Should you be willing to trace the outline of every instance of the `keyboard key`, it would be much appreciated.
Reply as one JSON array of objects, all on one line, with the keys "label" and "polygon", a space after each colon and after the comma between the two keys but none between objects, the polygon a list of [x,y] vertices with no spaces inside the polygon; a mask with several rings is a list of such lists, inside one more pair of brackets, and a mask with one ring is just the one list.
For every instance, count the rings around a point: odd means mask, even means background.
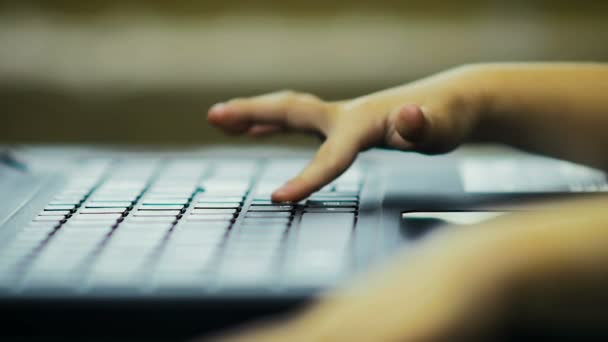
[{"label": "keyboard key", "polygon": [[127,209],[126,207],[106,208],[91,208],[85,207],[79,211],[79,214],[120,214],[124,213]]},{"label": "keyboard key", "polygon": [[55,236],[61,236],[70,235],[68,236],[83,235],[92,236],[97,234],[98,235],[108,234],[112,231],[111,227],[105,226],[93,226],[89,227],[87,226],[69,225],[65,224],[67,225],[62,226],[60,230],[57,231]]},{"label": "keyboard key", "polygon": [[129,216],[125,221],[125,223],[173,223],[177,222],[176,217],[172,216],[160,217],[148,217],[150,216],[139,217]]},{"label": "keyboard key", "polygon": [[38,216],[32,221],[38,222],[45,221],[58,222],[63,221],[65,220],[65,216],[57,215],[53,216]]},{"label": "keyboard key", "polygon": [[268,230],[272,230],[285,231],[289,224],[282,221],[274,223],[272,222],[265,222],[267,223],[261,222],[243,221],[242,225],[240,228],[241,231],[247,231]]},{"label": "keyboard key", "polygon": [[187,222],[183,221],[185,222],[176,227],[173,231],[174,236],[177,235],[194,235],[217,234],[224,234],[227,230],[228,226],[226,223],[204,222]]},{"label": "keyboard key", "polygon": [[71,218],[70,221],[104,221],[116,221],[124,217],[120,214],[116,214],[112,213],[110,214],[92,214],[76,215]]},{"label": "keyboard key", "polygon": [[54,197],[52,202],[57,202],[66,203],[64,202],[71,203],[78,203],[83,199],[85,195],[58,195]]},{"label": "keyboard key", "polygon": [[[270,235],[264,234],[260,231],[256,234],[250,234],[246,236],[232,236],[226,248],[227,251],[239,253],[241,251],[259,256],[260,253],[275,252],[280,246],[283,236],[283,231],[277,230],[275,231],[279,234]],[[265,232],[272,232],[271,229]]]},{"label": "keyboard key", "polygon": [[211,230],[224,230],[229,229],[230,223],[225,221],[214,222],[210,222],[198,221],[190,222],[182,221],[176,228],[176,232],[182,230],[206,230],[204,229]]},{"label": "keyboard key", "polygon": [[280,212],[288,212],[293,210],[295,206],[291,205],[265,205],[261,206],[253,205],[249,207],[248,211],[251,212],[256,212],[254,211],[263,212],[273,212],[271,211]]},{"label": "keyboard key", "polygon": [[124,241],[136,243],[140,242],[151,241],[149,240],[157,241],[164,238],[167,235],[168,229],[124,229],[124,230],[119,227],[114,233],[110,241],[113,245],[119,241]]},{"label": "keyboard key", "polygon": [[254,205],[258,206],[267,205],[276,205],[278,204],[269,199],[254,199],[251,204]]},{"label": "keyboard key", "polygon": [[280,239],[276,239],[274,240],[229,240],[222,256],[223,258],[224,265],[232,262],[239,263],[247,262],[253,259],[257,262],[272,262],[275,258],[278,252],[280,244]]},{"label": "keyboard key", "polygon": [[76,208],[74,204],[70,204],[54,205],[49,204],[44,210],[47,211],[70,211]]},{"label": "keyboard key", "polygon": [[235,215],[231,214],[211,214],[209,215],[192,215],[186,216],[183,218],[187,221],[210,221],[229,222],[233,220]]},{"label": "keyboard key", "polygon": [[237,211],[237,209],[231,208],[222,208],[220,209],[193,209],[191,213],[194,215],[215,214],[235,214]]},{"label": "keyboard key", "polygon": [[189,199],[192,195],[193,191],[181,192],[167,192],[169,191],[163,192],[153,192],[147,191],[145,197],[150,200],[159,199],[159,200],[174,199],[180,199],[187,198]]},{"label": "keyboard key", "polygon": [[317,194],[319,195],[313,194],[310,198],[310,200],[321,201],[335,201],[358,202],[358,196],[328,196],[324,194]]},{"label": "keyboard key", "polygon": [[22,231],[20,232],[13,238],[12,243],[18,243],[30,241],[41,241],[47,237],[49,236],[52,231],[53,230],[38,230],[34,231]]},{"label": "keyboard key", "polygon": [[94,195],[89,198],[89,199],[94,202],[133,202],[137,199],[138,195],[134,195],[130,196],[124,195],[119,196],[117,195],[106,195],[102,196]]},{"label": "keyboard key", "polygon": [[356,212],[356,208],[339,208],[323,207],[319,207],[317,208],[314,207],[310,208],[305,208],[304,210],[305,212],[316,213],[352,213]]},{"label": "keyboard key", "polygon": [[225,203],[227,202],[222,203],[218,202],[213,203],[209,203],[199,202],[194,207],[198,209],[218,209],[227,208],[236,209],[240,207],[240,203],[239,202]]},{"label": "keyboard key", "polygon": [[162,255],[162,257],[158,265],[157,271],[160,272],[174,271],[179,272],[191,271],[192,272],[202,271],[218,252],[216,247],[201,248],[194,246],[181,245],[174,247],[168,247]]},{"label": "keyboard key", "polygon": [[53,200],[48,203],[48,206],[60,206],[64,205],[69,206],[75,206],[79,204],[80,204],[81,200],[80,197],[79,199],[73,200]]},{"label": "keyboard key", "polygon": [[242,222],[243,225],[262,225],[266,224],[270,225],[281,224],[287,225],[290,221],[290,218],[286,217],[248,217],[250,218],[245,218]]},{"label": "keyboard key", "polygon": [[211,179],[209,180],[205,180],[199,186],[205,193],[210,194],[216,194],[229,195],[240,196],[240,194],[245,193],[249,188],[249,182],[240,182],[236,180],[224,181]]},{"label": "keyboard key", "polygon": [[219,195],[223,195],[237,197],[243,197],[247,194],[247,190],[245,189],[223,189],[219,188],[215,189],[211,189],[207,188],[209,189],[205,189],[205,193],[211,196]]},{"label": "keyboard key", "polygon": [[327,201],[313,200],[309,200],[305,203],[310,207],[333,207],[335,208],[340,207],[349,208],[353,208],[357,207],[357,202],[355,201]]},{"label": "keyboard key", "polygon": [[182,205],[146,205],[144,204],[137,209],[140,211],[153,211],[174,210],[180,210],[180,211],[185,207]]},{"label": "keyboard key", "polygon": [[358,184],[353,185],[345,184],[337,184],[336,187],[335,191],[339,193],[345,193],[350,192],[355,193],[359,191],[360,187]]},{"label": "keyboard key", "polygon": [[336,192],[326,193],[321,194],[324,196],[343,197],[350,197],[357,196],[359,195],[359,191],[334,191]]},{"label": "keyboard key", "polygon": [[122,231],[127,230],[161,230],[168,231],[174,226],[173,222],[149,222],[145,223],[135,222],[127,222],[120,225],[118,229]]},{"label": "keyboard key", "polygon": [[[182,184],[176,183],[174,184],[164,183],[157,181],[153,186],[148,189],[148,192],[153,193],[191,193],[196,190],[196,184]],[[180,176],[175,176],[178,177]]]},{"label": "keyboard key", "polygon": [[233,202],[240,203],[244,200],[242,196],[212,196],[208,194],[204,194],[198,199],[198,203],[224,203],[229,202],[227,203]]},{"label": "keyboard key", "polygon": [[242,183],[238,180],[234,179],[230,180],[219,180],[213,179],[209,181],[205,180],[199,185],[199,189],[203,191],[208,194],[214,195],[231,196],[243,196],[249,190],[250,186],[248,183]]},{"label": "keyboard key", "polygon": [[263,229],[269,226],[262,226],[260,227],[253,225],[240,226],[236,231],[234,231],[232,236],[237,238],[244,237],[255,236],[253,237],[268,236],[282,236],[285,231],[287,230],[285,225],[279,225],[273,226],[278,229]]},{"label": "keyboard key", "polygon": [[190,230],[190,232],[204,232],[204,234],[196,234],[198,235],[180,233],[176,234],[172,234],[169,240],[168,245],[173,246],[197,246],[202,249],[206,249],[213,248],[221,243],[225,235],[225,232],[213,232],[213,234],[210,234],[211,232],[198,231]]},{"label": "keyboard key", "polygon": [[132,214],[137,217],[142,217],[167,216],[171,216],[175,217],[182,214],[180,210],[169,210],[153,211],[139,210]]},{"label": "keyboard key", "polygon": [[184,205],[188,203],[189,202],[189,198],[185,198],[181,197],[179,198],[175,198],[153,199],[146,199],[148,198],[143,199],[142,203],[145,205]]},{"label": "keyboard key", "polygon": [[31,222],[22,229],[23,230],[50,230],[55,228],[59,225],[58,224],[54,222]]},{"label": "keyboard key", "polygon": [[138,189],[126,190],[112,189],[108,190],[100,189],[95,192],[92,196],[95,197],[108,197],[112,198],[129,197],[136,197],[140,195],[143,190],[144,189],[140,188]]},{"label": "keyboard key", "polygon": [[133,202],[126,201],[128,202],[112,202],[96,201],[92,201],[85,204],[86,209],[87,208],[126,208],[131,206]]},{"label": "keyboard key", "polygon": [[192,194],[191,192],[183,193],[160,193],[147,191],[145,195],[145,199],[153,200],[158,199],[158,200],[175,199],[188,199],[190,198]]},{"label": "keyboard key", "polygon": [[259,211],[255,212],[249,212],[244,216],[247,218],[268,217],[291,217],[292,213],[291,212],[279,211],[269,212]]},{"label": "keyboard key", "polygon": [[68,227],[92,228],[97,227],[111,228],[112,227],[116,224],[116,221],[112,220],[106,221],[85,221],[87,220],[81,221],[69,220],[67,223],[62,226],[62,229]]},{"label": "keyboard key", "polygon": [[54,211],[46,211],[46,210],[41,212],[37,215],[42,216],[62,216],[64,217],[71,214],[72,212],[68,210],[58,211],[60,210]]}]

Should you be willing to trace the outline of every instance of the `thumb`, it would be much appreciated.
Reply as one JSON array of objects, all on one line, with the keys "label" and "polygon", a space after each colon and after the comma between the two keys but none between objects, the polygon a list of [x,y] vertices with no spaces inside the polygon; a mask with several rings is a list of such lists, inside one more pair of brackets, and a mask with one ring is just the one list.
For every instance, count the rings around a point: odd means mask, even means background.
[{"label": "thumb", "polygon": [[413,104],[409,104],[402,107],[399,111],[394,123],[396,132],[406,141],[413,144],[413,150],[423,153],[430,154],[434,154],[447,152],[455,148],[460,142],[463,129],[452,113],[444,113],[439,109],[424,107]]},{"label": "thumb", "polygon": [[425,136],[428,135],[428,122],[421,108],[418,105],[410,104],[404,106],[400,109],[395,122],[395,128],[401,137],[407,141],[416,144],[425,140]]}]

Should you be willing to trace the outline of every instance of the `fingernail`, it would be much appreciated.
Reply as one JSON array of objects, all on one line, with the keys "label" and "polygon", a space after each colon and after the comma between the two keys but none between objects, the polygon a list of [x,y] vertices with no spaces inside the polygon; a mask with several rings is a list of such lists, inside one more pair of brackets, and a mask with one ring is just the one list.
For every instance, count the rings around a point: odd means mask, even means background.
[{"label": "fingernail", "polygon": [[272,197],[274,198],[278,198],[282,199],[288,196],[289,196],[290,193],[293,192],[293,187],[290,183],[286,183],[286,184],[282,186],[278,189],[273,192]]},{"label": "fingernail", "polygon": [[226,107],[225,103],[224,103],[221,102],[214,105],[210,108],[210,112],[213,113],[222,111]]}]

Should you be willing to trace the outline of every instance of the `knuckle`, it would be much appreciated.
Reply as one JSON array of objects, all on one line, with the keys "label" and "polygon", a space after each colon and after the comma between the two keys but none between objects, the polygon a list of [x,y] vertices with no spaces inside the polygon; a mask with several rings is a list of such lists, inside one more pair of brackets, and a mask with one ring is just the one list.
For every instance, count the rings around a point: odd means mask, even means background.
[{"label": "knuckle", "polygon": [[319,97],[313,94],[309,93],[305,93],[300,92],[298,95],[299,100],[304,101],[311,103],[319,103],[323,102]]},{"label": "knuckle", "polygon": [[297,91],[290,89],[286,89],[278,92],[279,97],[284,101],[290,103],[297,101],[301,102],[314,103],[319,103],[323,101],[319,97],[315,95],[310,93]]},{"label": "knuckle", "polygon": [[336,103],[328,102],[323,102],[320,107],[321,116],[320,119],[320,125],[324,133],[328,134],[330,130],[334,127],[335,123],[340,120],[341,117],[343,117],[344,112],[340,104]]},{"label": "knuckle", "polygon": [[290,111],[290,108],[292,108],[298,96],[296,92],[292,90],[283,90],[276,93],[276,98],[277,104],[282,110],[286,112]]},{"label": "knuckle", "polygon": [[316,96],[312,94],[290,90],[283,90],[276,94],[277,103],[281,111],[285,113],[285,119],[288,126],[305,127],[319,130],[327,134],[326,115],[328,111],[327,103]]}]

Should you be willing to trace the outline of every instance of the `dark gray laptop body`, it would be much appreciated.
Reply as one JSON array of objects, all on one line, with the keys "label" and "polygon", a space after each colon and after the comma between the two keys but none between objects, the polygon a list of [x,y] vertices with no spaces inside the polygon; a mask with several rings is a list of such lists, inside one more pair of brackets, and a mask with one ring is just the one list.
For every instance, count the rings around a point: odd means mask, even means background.
[{"label": "dark gray laptop body", "polygon": [[310,158],[313,152],[262,148],[229,148],[171,151],[125,148],[49,147],[22,147],[12,152],[18,164],[0,163],[0,306],[8,335],[116,334],[190,336],[303,306],[324,291],[344,285],[400,248],[408,248],[432,229],[444,223],[441,213],[498,212],[528,200],[593,192],[600,194],[606,190],[605,174],[581,166],[501,148],[465,148],[446,155],[431,157],[391,151],[372,151],[362,154],[354,167],[343,177],[301,204],[278,206],[267,201],[271,189],[295,174]]}]

